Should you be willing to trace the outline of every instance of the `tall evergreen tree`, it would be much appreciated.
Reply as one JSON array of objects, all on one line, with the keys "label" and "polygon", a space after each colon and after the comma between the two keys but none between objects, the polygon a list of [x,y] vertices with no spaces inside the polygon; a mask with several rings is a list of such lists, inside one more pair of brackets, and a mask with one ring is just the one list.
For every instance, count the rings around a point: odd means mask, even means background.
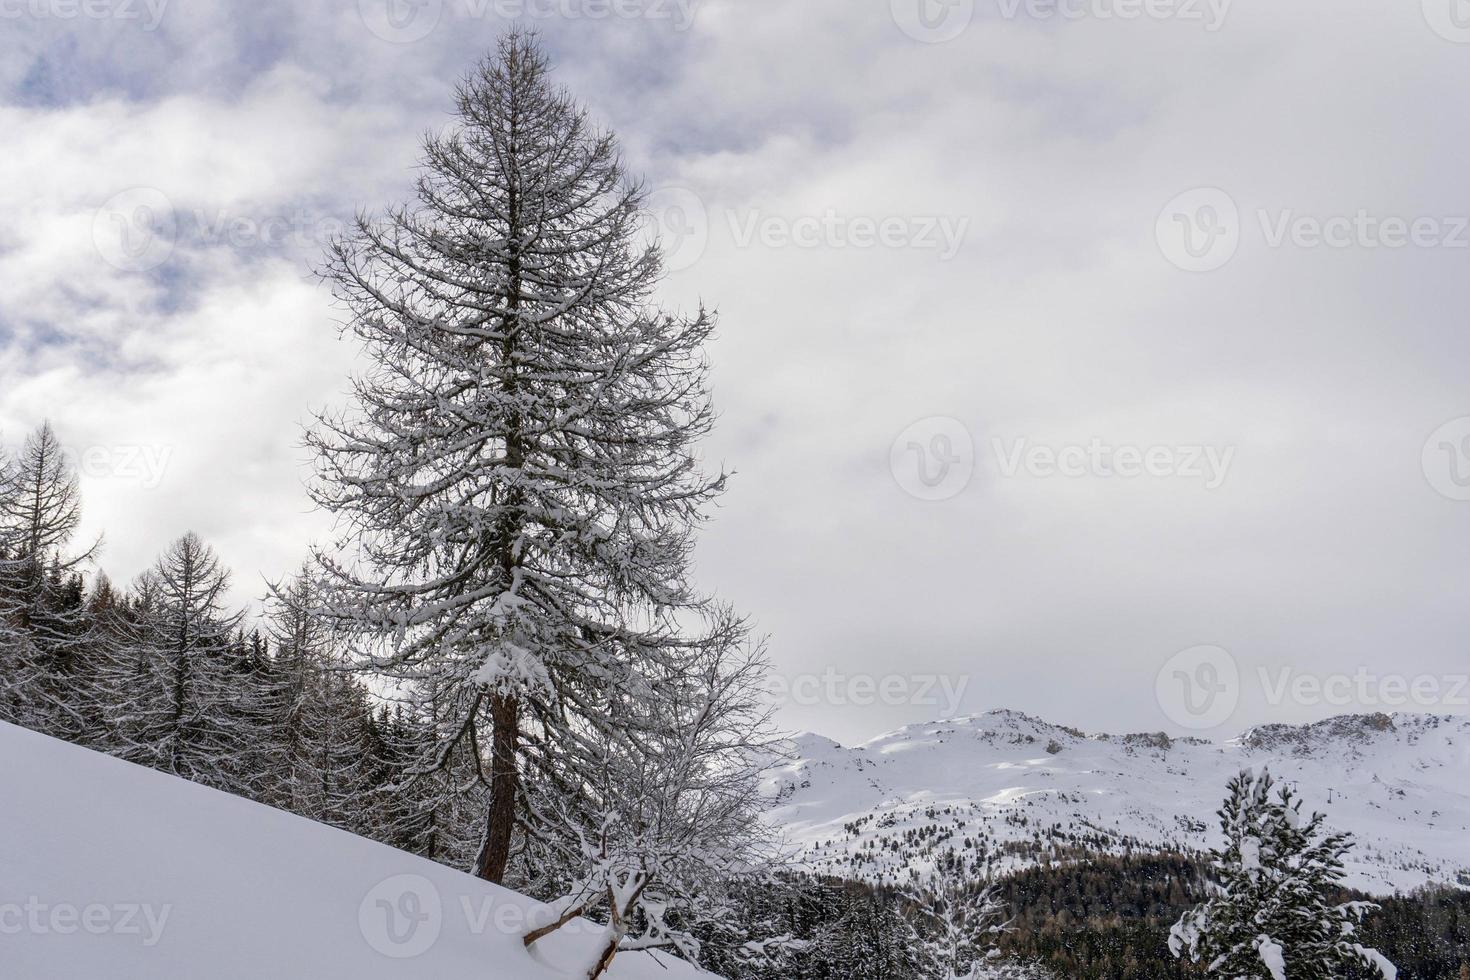
[{"label": "tall evergreen tree", "polygon": [[1343,856],[1353,847],[1348,835],[1327,833],[1322,813],[1303,816],[1300,803],[1285,785],[1273,794],[1274,780],[1264,771],[1259,777],[1247,769],[1231,780],[1226,801],[1219,814],[1227,844],[1214,854],[1213,865],[1219,880],[1219,894],[1184,915],[1170,932],[1169,945],[1172,954],[1206,964],[1207,973],[1233,980],[1336,980],[1357,971],[1394,980],[1398,970],[1376,950],[1365,947],[1354,939],[1363,916],[1378,906],[1362,902],[1337,903],[1331,896],[1344,874]]},{"label": "tall evergreen tree", "polygon": [[925,964],[919,935],[913,925],[899,910],[896,904],[877,892],[864,890],[848,892],[842,915],[828,933],[810,951],[821,960],[831,977],[846,980],[918,980],[925,977]]},{"label": "tall evergreen tree", "polygon": [[657,248],[641,241],[643,192],[625,173],[612,135],[596,131],[583,110],[551,83],[547,60],[531,36],[514,34],[458,87],[456,126],[427,140],[417,206],[392,210],[332,245],[324,274],[348,312],[347,325],[375,366],[355,383],[356,409],[320,420],[308,436],[321,464],[314,499],[339,517],[345,538],[337,554],[319,556],[326,570],[325,613],[350,637],[360,665],[397,683],[411,697],[432,677],[438,729],[431,765],[469,757],[490,791],[476,873],[500,882],[510,859],[529,739],[545,741],[567,725],[616,726],[612,708],[694,647],[731,644],[745,627],[693,590],[688,575],[693,532],[725,479],[700,472],[694,447],[712,424],[702,349],[715,324],[705,311],[689,319],[650,305],[662,264]]},{"label": "tall evergreen tree", "polygon": [[305,567],[286,585],[272,590],[266,605],[266,637],[272,649],[271,678],[273,686],[268,701],[271,716],[272,742],[270,799],[293,812],[346,829],[361,829],[371,779],[372,711],[367,692],[343,670],[334,638],[317,612],[317,584],[311,571]]},{"label": "tall evergreen tree", "polygon": [[95,728],[97,696],[95,665],[88,662],[92,647],[83,606],[83,590],[79,569],[95,555],[98,544],[72,554],[67,550],[82,520],[77,476],[51,425],[45,422],[29,436],[15,458],[0,469],[0,609],[0,717],[79,742],[98,741],[102,733]]},{"label": "tall evergreen tree", "polygon": [[139,595],[128,655],[118,662],[124,675],[116,683],[121,693],[117,724],[124,758],[228,791],[247,792],[265,777],[247,772],[247,755],[258,746],[262,733],[253,727],[241,706],[248,667],[235,633],[243,614],[225,607],[229,576],[215,552],[191,531],[176,541],[138,582]]}]

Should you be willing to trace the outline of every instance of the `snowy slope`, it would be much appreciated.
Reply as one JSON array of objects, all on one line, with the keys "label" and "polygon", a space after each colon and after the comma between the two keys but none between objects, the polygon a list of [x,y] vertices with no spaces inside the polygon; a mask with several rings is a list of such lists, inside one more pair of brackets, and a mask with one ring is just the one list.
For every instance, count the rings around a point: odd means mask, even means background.
[{"label": "snowy slope", "polygon": [[990,869],[1001,872],[1036,863],[1044,855],[1172,849],[1192,851],[1217,843],[1216,816],[1228,778],[1242,767],[1265,767],[1295,785],[1309,809],[1324,810],[1334,828],[1351,831],[1358,839],[1348,884],[1379,895],[1436,881],[1470,887],[1470,718],[1403,714],[1342,717],[1303,727],[1267,726],[1225,743],[1169,739],[1162,735],[1091,736],[1014,712],[1000,712],[904,728],[850,749],[816,735],[799,736],[792,761],[769,771],[764,790],[772,801],[771,821],[785,828],[802,860],[812,868],[869,879],[903,877],[952,851],[973,867],[977,856],[990,855]]},{"label": "snowy slope", "polygon": [[[515,935],[536,903],[447,868],[306,820],[0,723],[0,977],[30,980],[205,980],[386,980],[393,977],[420,980],[555,980],[580,974],[596,939],[591,926],[556,941],[545,956],[528,955]],[[678,961],[624,953],[608,974],[616,980],[692,980],[710,977]]]}]

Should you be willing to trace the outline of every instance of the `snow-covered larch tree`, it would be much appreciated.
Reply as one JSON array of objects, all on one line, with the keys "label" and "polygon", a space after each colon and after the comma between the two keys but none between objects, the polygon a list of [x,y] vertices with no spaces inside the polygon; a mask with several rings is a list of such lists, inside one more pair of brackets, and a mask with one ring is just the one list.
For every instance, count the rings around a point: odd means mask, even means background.
[{"label": "snow-covered larch tree", "polygon": [[692,534],[725,480],[699,467],[695,447],[712,423],[703,350],[715,323],[705,311],[688,318],[653,306],[651,294],[661,275],[661,253],[646,241],[642,190],[624,171],[615,140],[551,81],[547,59],[532,36],[516,33],[458,86],[454,126],[426,140],[416,205],[365,218],[330,248],[323,274],[347,312],[345,328],[360,342],[372,366],[355,381],[355,402],[346,412],[320,417],[307,436],[320,461],[313,497],[339,519],[340,547],[318,556],[325,570],[322,613],[348,637],[359,664],[409,695],[430,677],[442,738],[428,767],[489,745],[481,772],[490,797],[475,872],[501,882],[511,855],[527,736],[546,742],[567,725],[617,726],[611,706],[694,647],[737,642],[745,627],[737,617],[718,615],[688,581]]},{"label": "snow-covered larch tree", "polygon": [[89,741],[99,736],[94,725],[96,693],[87,621],[79,602],[67,597],[80,591],[79,569],[97,553],[99,543],[73,553],[67,549],[81,522],[81,502],[76,472],[50,423],[43,423],[28,437],[15,458],[0,469],[0,717],[77,741]]},{"label": "snow-covered larch tree", "polygon": [[1220,817],[1226,841],[1224,848],[1214,853],[1212,865],[1218,878],[1218,893],[1204,904],[1186,913],[1171,929],[1169,945],[1172,954],[1205,963],[1208,974],[1232,980],[1339,980],[1346,975],[1372,975],[1395,980],[1398,971],[1382,954],[1355,941],[1360,918],[1377,907],[1365,902],[1336,903],[1333,894],[1344,874],[1343,856],[1353,847],[1349,835],[1328,833],[1321,813],[1303,816],[1300,802],[1285,785],[1278,788],[1267,771],[1258,776],[1247,769],[1232,779]]},{"label": "snow-covered larch tree", "polygon": [[118,658],[118,676],[111,681],[119,694],[115,725],[124,758],[225,790],[241,792],[246,783],[244,756],[258,750],[267,733],[253,729],[241,709],[243,683],[232,644],[242,613],[229,610],[225,601],[230,577],[215,552],[191,531],[176,541],[139,580],[136,618],[126,656]]},{"label": "snow-covered larch tree", "polygon": [[268,705],[273,737],[269,798],[293,812],[340,827],[356,828],[369,787],[369,720],[372,712],[365,689],[340,669],[337,641],[316,613],[318,585],[314,568],[304,567],[289,582],[273,587],[266,601],[265,635],[272,651]]}]

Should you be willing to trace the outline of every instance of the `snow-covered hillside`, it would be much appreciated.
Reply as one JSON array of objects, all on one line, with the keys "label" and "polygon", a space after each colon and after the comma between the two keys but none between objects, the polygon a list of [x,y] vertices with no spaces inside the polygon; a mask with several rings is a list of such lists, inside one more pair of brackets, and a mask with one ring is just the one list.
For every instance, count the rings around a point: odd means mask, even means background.
[{"label": "snow-covered hillside", "polygon": [[[292,980],[555,980],[583,975],[595,937],[591,926],[545,941],[551,948],[542,955],[527,954],[516,935],[537,904],[467,875],[331,828],[0,723],[0,976],[20,980],[74,980],[88,976],[118,980],[213,980],[281,978]],[[708,976],[676,960],[624,953],[607,975],[615,980],[689,980]]]},{"label": "snow-covered hillside", "polygon": [[1075,853],[1200,849],[1216,843],[1216,816],[1228,778],[1241,768],[1266,766],[1301,792],[1308,808],[1324,810],[1332,826],[1357,835],[1348,884],[1379,895],[1436,881],[1470,887],[1470,718],[1404,714],[1345,716],[1305,727],[1267,726],[1220,745],[1196,739],[1172,740],[1162,735],[1092,736],[1015,712],[997,711],[974,717],[907,727],[851,749],[812,734],[797,738],[793,761],[769,771],[765,789],[772,801],[771,820],[786,828],[803,861],[813,868],[872,880],[926,870],[949,853],[1000,872]]}]

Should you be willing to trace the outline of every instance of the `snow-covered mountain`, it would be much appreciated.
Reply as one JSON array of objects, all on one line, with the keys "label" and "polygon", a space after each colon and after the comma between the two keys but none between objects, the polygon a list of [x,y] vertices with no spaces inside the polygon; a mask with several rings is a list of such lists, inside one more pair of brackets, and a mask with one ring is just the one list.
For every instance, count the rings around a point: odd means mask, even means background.
[{"label": "snow-covered mountain", "polygon": [[[16,980],[75,980],[82,977],[137,980],[169,978],[335,980],[561,980],[585,976],[598,943],[598,927],[574,923],[568,935],[550,937],[528,953],[519,938],[538,905],[522,896],[437,864],[341,831],[0,722],[0,977]],[[717,980],[661,953],[621,953],[606,976],[611,980]]]},{"label": "snow-covered mountain", "polygon": [[798,856],[809,868],[871,880],[902,879],[952,858],[999,873],[1087,852],[1199,851],[1218,842],[1216,816],[1228,778],[1239,769],[1265,767],[1295,786],[1308,808],[1324,811],[1331,826],[1357,836],[1347,884],[1380,895],[1435,882],[1470,887],[1470,717],[1390,714],[1344,716],[1305,726],[1270,725],[1222,743],[1152,734],[1092,735],[1005,710],[948,721],[909,726],[850,749],[814,734],[797,737],[790,761],[769,770],[765,785],[773,822],[784,827]]}]

